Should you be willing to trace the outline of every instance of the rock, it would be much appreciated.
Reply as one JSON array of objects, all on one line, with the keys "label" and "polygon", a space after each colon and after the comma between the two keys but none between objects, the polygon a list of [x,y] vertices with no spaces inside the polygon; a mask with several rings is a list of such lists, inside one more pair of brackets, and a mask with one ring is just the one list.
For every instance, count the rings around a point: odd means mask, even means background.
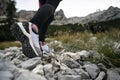
[{"label": "rock", "polygon": [[49,80],[53,80],[54,73],[53,66],[52,64],[45,64],[43,68],[45,75],[45,77]]},{"label": "rock", "polygon": [[14,55],[16,54],[13,52],[6,52],[4,56],[2,57],[5,58],[12,58],[13,54]]},{"label": "rock", "polygon": [[92,64],[88,64],[84,65],[86,71],[88,72],[92,79],[95,79],[99,73],[100,71],[100,69],[96,66],[98,65]]},{"label": "rock", "polygon": [[27,72],[23,72],[19,74],[20,75],[16,77],[15,80],[47,80],[45,77],[40,75],[36,74],[33,73],[28,71],[29,72],[25,71]]},{"label": "rock", "polygon": [[43,77],[44,74],[43,67],[44,66],[40,64],[36,66],[37,67],[33,69],[32,72],[38,74],[42,75]]},{"label": "rock", "polygon": [[0,58],[3,58],[4,54],[0,52]]},{"label": "rock", "polygon": [[112,69],[108,69],[107,72],[107,80],[120,80],[120,68],[115,68],[117,69],[110,68]]},{"label": "rock", "polygon": [[5,71],[9,71],[13,73],[14,73],[19,70],[18,69],[14,64],[13,64],[9,61],[8,60],[0,59],[0,70]]},{"label": "rock", "polygon": [[80,64],[76,61],[72,59],[70,60],[68,60],[64,61],[64,64],[68,66],[68,67],[72,69],[75,68],[80,68]]},{"label": "rock", "polygon": [[95,80],[103,80],[105,76],[105,72],[101,71],[103,72],[100,72],[98,76]]},{"label": "rock", "polygon": [[85,71],[82,69],[72,69],[78,74],[76,75],[81,75],[81,78],[84,79],[90,79],[89,74]]},{"label": "rock", "polygon": [[66,52],[61,55],[63,59],[63,61],[67,60],[71,60],[69,59],[71,58],[75,60],[80,59],[80,57],[79,53]]},{"label": "rock", "polygon": [[40,57],[37,57],[30,59],[21,63],[19,66],[20,67],[26,69],[30,69],[30,70],[34,68],[41,62],[41,58]]},{"label": "rock", "polygon": [[58,80],[82,80],[81,76],[79,75],[62,75],[58,77]]},{"label": "rock", "polygon": [[83,58],[87,58],[91,55],[90,54],[88,51],[84,50],[81,51],[76,53],[79,54],[80,58],[85,59]]},{"label": "rock", "polygon": [[0,80],[12,80],[13,78],[13,74],[9,71],[0,71]]},{"label": "rock", "polygon": [[62,71],[66,71],[64,70],[68,69],[68,66],[62,63],[61,62],[60,69]]},{"label": "rock", "polygon": [[[85,60],[81,60],[81,56],[83,58],[87,58],[91,57],[96,60],[97,57],[94,57],[98,55],[97,52],[93,51],[85,51],[85,50],[78,52],[75,53],[71,52],[64,52],[63,50],[62,54],[55,54],[55,56],[53,57],[49,57],[48,59],[44,59],[41,63],[41,58],[39,57],[32,58],[30,59],[24,56],[20,50],[21,49],[15,48],[9,48],[2,51],[0,51],[0,55],[1,53],[2,55],[0,59],[0,80],[36,80],[105,80],[103,79],[110,80],[120,80],[120,68],[114,68],[108,69],[103,65],[105,64],[99,63],[96,64],[91,61],[92,60],[87,59]],[[107,73],[107,74],[105,73],[106,71]],[[16,50],[17,49],[19,50]]]},{"label": "rock", "polygon": [[101,63],[99,63],[98,66],[101,71],[107,71],[107,68]]},{"label": "rock", "polygon": [[101,58],[101,56],[98,52],[91,50],[88,52],[90,53],[90,57],[94,59],[92,60],[98,60],[96,62],[100,60]]},{"label": "rock", "polygon": [[15,63],[13,64],[18,65],[22,63],[23,61],[20,60],[16,58],[15,57],[12,61],[12,63]]},{"label": "rock", "polygon": [[62,71],[62,75],[77,75],[77,73],[73,70],[69,68],[64,71]]},{"label": "rock", "polygon": [[49,73],[53,73],[53,65],[51,64],[45,64],[43,67],[43,68],[45,72],[45,74]]}]

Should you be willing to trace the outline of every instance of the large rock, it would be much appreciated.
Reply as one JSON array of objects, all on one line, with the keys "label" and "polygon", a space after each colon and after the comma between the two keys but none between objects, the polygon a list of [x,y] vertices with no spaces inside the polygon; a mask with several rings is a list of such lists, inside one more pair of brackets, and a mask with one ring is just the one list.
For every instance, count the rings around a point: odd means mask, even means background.
[{"label": "large rock", "polygon": [[90,57],[90,53],[88,51],[84,50],[81,51],[76,53],[79,54],[80,58],[80,59],[84,59]]},{"label": "large rock", "polygon": [[41,58],[40,57],[36,57],[31,59],[30,59],[21,63],[19,66],[20,67],[26,69],[30,69],[30,70],[34,68],[40,63],[41,63]]},{"label": "large rock", "polygon": [[0,80],[12,80],[13,78],[13,74],[11,72],[7,71],[0,71]]},{"label": "large rock", "polygon": [[69,68],[67,69],[66,70],[61,72],[63,76],[64,75],[77,75],[77,73],[73,70]]},{"label": "large rock", "polygon": [[46,66],[45,64],[43,68],[45,75],[45,77],[49,80],[53,80],[54,73],[53,66],[52,64],[46,64]]},{"label": "large rock", "polygon": [[100,69],[96,66],[98,65],[92,64],[85,64],[84,66],[86,71],[88,72],[92,79],[95,79],[99,73],[100,71]]},{"label": "large rock", "polygon": [[105,72],[101,71],[103,72],[100,72],[98,76],[95,80],[103,80],[105,76]]},{"label": "large rock", "polygon": [[67,60],[63,62],[68,66],[68,67],[72,69],[75,68],[80,68],[81,66],[78,62],[72,59],[71,60]]},{"label": "large rock", "polygon": [[72,69],[79,75],[81,75],[82,79],[90,79],[90,76],[89,75],[85,70],[81,69]]},{"label": "large rock", "polygon": [[1,59],[0,60],[0,70],[3,71],[9,71],[13,73],[16,73],[14,72],[18,71],[18,69],[14,64],[7,60]]},{"label": "large rock", "polygon": [[38,74],[42,75],[43,77],[44,74],[43,67],[44,66],[40,64],[36,66],[37,67],[33,69],[32,72]]},{"label": "large rock", "polygon": [[61,56],[61,60],[63,61],[68,60],[70,60],[71,57],[74,61],[75,60],[80,59],[80,57],[79,53],[68,52],[64,52]]},{"label": "large rock", "polygon": [[16,77],[15,80],[47,80],[45,77],[40,75],[36,74],[33,73],[28,71],[29,72],[25,71],[27,72],[23,72],[19,74],[20,75]]},{"label": "large rock", "polygon": [[107,80],[120,80],[120,68],[115,68],[117,69],[110,68],[112,69],[108,69],[107,72]]}]

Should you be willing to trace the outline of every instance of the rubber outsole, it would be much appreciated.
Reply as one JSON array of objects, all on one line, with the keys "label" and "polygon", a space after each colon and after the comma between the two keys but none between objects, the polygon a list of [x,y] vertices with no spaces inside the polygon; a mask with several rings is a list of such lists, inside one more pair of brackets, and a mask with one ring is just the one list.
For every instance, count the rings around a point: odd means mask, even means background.
[{"label": "rubber outsole", "polygon": [[30,58],[36,57],[37,56],[30,45],[29,40],[27,36],[23,34],[22,30],[20,28],[17,23],[13,23],[15,24],[11,25],[10,29],[12,34],[16,39],[17,40],[21,42],[22,44],[22,51],[24,55]]}]

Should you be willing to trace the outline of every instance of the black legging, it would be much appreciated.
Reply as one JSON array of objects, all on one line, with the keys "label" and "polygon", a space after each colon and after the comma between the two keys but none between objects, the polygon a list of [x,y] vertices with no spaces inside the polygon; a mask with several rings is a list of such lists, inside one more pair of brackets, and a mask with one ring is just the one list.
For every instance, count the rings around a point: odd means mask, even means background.
[{"label": "black legging", "polygon": [[45,35],[47,31],[49,24],[53,21],[54,17],[54,13],[57,7],[61,0],[40,0],[40,1],[42,5],[38,10],[34,16],[30,21],[31,22],[36,25],[38,26],[39,32],[39,41],[44,41],[45,39]]}]

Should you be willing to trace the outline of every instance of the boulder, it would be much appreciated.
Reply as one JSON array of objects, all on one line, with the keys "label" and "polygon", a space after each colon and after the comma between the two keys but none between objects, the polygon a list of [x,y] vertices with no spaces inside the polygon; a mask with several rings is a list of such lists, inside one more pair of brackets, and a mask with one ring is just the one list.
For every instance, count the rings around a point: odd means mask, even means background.
[{"label": "boulder", "polygon": [[27,72],[23,72],[18,75],[15,79],[16,80],[47,80],[45,77],[37,74],[31,73],[33,72],[25,71]]},{"label": "boulder", "polygon": [[87,64],[85,65],[84,66],[86,71],[88,72],[92,79],[95,79],[99,73],[100,71],[100,70],[97,66],[96,64]]},{"label": "boulder", "polygon": [[120,80],[120,68],[114,68],[116,69],[112,68],[110,69],[108,69],[107,72],[107,80]]},{"label": "boulder", "polygon": [[103,80],[105,76],[105,72],[101,71],[98,76],[95,80]]},{"label": "boulder", "polygon": [[34,68],[40,63],[41,63],[41,58],[39,57],[34,57],[36,58],[32,58],[28,60],[23,62],[20,64],[19,63],[19,67],[26,69],[30,69],[30,70]]},{"label": "boulder", "polygon": [[43,67],[44,66],[40,64],[36,66],[37,67],[33,69],[32,72],[38,74],[42,75],[43,77],[44,74]]},{"label": "boulder", "polygon": [[0,71],[0,80],[12,80],[14,76],[13,75],[10,71]]}]

